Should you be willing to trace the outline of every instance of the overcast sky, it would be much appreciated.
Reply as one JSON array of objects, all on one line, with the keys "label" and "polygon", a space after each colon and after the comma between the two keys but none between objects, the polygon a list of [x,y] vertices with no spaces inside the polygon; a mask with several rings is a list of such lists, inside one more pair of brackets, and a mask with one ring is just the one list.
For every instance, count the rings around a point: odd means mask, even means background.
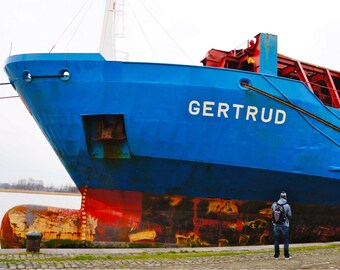
[{"label": "overcast sky", "polygon": [[[124,31],[125,37],[117,41],[117,50],[128,53],[130,61],[166,62],[199,65],[208,50],[212,48],[231,50],[250,39],[260,32],[270,33],[278,35],[278,53],[340,71],[340,56],[338,50],[340,46],[340,0],[325,0],[321,2],[314,0],[288,0],[284,1],[264,0],[255,1],[251,0],[238,1],[220,0],[130,0],[125,2]],[[37,52],[48,52],[54,47],[53,52],[98,52],[104,5],[105,0],[0,0],[0,62],[3,68],[7,55]],[[18,98],[0,100],[0,182],[13,182],[23,178],[32,178],[43,181],[47,184],[61,185],[73,183],[34,121]],[[16,95],[10,86],[0,86],[0,97]],[[0,72],[0,82],[7,82],[7,77],[2,68]]]}]

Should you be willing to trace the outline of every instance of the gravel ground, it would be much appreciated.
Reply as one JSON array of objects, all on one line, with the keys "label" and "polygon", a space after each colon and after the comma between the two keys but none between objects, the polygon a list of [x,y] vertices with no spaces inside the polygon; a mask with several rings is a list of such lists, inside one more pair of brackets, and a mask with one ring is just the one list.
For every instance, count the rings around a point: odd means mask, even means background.
[{"label": "gravel ground", "polygon": [[[282,257],[278,260],[273,259],[272,246],[261,247],[257,246],[251,247],[219,248],[171,249],[79,249],[75,250],[71,249],[46,249],[40,250],[40,253],[28,253],[23,250],[0,250],[0,269],[151,269],[156,270],[160,269],[164,270],[171,269],[274,269],[340,269],[340,242],[332,243],[332,248],[327,248],[327,245],[321,244],[315,248],[304,248],[297,246],[291,245],[291,254],[293,258],[290,260],[286,260]],[[160,254],[166,254],[177,258],[164,258]],[[202,252],[202,256],[193,257],[192,254],[198,255]],[[176,256],[177,252],[182,256]],[[203,256],[204,254],[208,254],[211,256]],[[144,255],[144,259],[139,258]],[[316,246],[312,244],[308,246]]]}]

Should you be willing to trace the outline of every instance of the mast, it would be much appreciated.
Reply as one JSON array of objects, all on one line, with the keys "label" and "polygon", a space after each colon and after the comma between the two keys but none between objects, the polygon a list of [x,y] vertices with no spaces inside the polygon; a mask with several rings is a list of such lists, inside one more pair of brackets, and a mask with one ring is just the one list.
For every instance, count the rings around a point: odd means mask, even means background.
[{"label": "mast", "polygon": [[116,16],[115,13],[116,0],[106,0],[104,17],[102,31],[100,46],[99,50],[103,57],[107,60],[114,60],[116,59],[115,36],[115,29],[114,25]]}]

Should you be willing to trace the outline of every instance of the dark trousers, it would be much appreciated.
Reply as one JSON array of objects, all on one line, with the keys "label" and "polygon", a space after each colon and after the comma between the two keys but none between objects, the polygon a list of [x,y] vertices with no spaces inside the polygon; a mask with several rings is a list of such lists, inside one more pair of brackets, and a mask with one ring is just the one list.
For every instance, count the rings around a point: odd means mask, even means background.
[{"label": "dark trousers", "polygon": [[282,237],[284,245],[284,255],[287,259],[290,255],[289,254],[289,227],[282,225],[274,225],[274,257],[277,258],[279,257],[280,253],[279,245],[280,241],[280,237]]}]

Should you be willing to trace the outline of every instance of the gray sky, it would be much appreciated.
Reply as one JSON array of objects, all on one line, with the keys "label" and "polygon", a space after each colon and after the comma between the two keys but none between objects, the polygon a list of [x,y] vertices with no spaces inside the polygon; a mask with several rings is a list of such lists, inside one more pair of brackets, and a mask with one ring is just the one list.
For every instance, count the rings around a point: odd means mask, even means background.
[{"label": "gray sky", "polygon": [[[340,46],[340,1],[334,0],[317,1],[313,0],[288,0],[284,1],[266,0],[255,1],[251,0],[236,1],[224,0],[130,0],[125,2],[124,30],[125,38],[117,40],[117,50],[129,53],[129,61],[167,62],[199,65],[208,50],[212,48],[230,50],[235,48],[260,32],[270,33],[278,35],[278,49],[281,54],[340,71],[340,57],[337,50]],[[97,52],[99,47],[104,0],[0,0],[0,61],[3,67],[8,54],[47,52],[55,45],[53,52]],[[0,182],[12,182],[24,178],[32,178],[43,181],[47,184],[61,185],[73,183],[70,178],[20,99],[0,99]],[[0,86],[0,97],[17,94],[10,86]],[[7,77],[1,68],[0,73],[0,82],[7,82]]]}]

